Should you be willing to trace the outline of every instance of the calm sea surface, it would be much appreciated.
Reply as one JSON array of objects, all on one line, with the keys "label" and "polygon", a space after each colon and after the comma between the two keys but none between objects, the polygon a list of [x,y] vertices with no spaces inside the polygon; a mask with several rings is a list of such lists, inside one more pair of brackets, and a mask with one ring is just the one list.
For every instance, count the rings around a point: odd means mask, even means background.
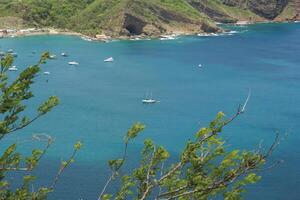
[{"label": "calm sea surface", "polygon": [[[145,138],[152,138],[157,144],[164,145],[175,158],[185,143],[200,127],[205,126],[213,119],[218,111],[223,111],[229,116],[235,113],[238,105],[243,102],[250,87],[253,93],[247,108],[247,112],[225,129],[222,134],[231,148],[256,149],[261,142],[266,147],[272,143],[276,130],[283,134],[281,144],[269,161],[285,160],[281,166],[262,173],[263,179],[259,184],[250,187],[245,199],[254,200],[296,200],[300,198],[300,83],[300,24],[261,24],[237,28],[229,27],[237,33],[216,37],[183,37],[176,40],[164,41],[157,40],[145,41],[117,41],[108,43],[86,42],[77,37],[57,36],[41,36],[0,39],[1,50],[14,49],[19,55],[15,62],[20,70],[38,60],[40,53],[48,51],[58,55],[58,59],[50,61],[43,67],[43,71],[50,71],[50,76],[40,75],[34,85],[35,99],[29,105],[29,115],[33,115],[34,107],[51,95],[58,95],[62,103],[51,113],[23,131],[6,138],[0,149],[17,140],[21,151],[27,152],[32,149],[43,145],[29,140],[33,133],[48,133],[56,139],[54,144],[35,173],[40,179],[37,184],[47,185],[51,183],[61,160],[66,158],[72,152],[73,144],[80,139],[84,144],[73,166],[66,171],[50,199],[76,200],[80,198],[92,200],[97,198],[108,172],[106,160],[118,157],[121,153],[123,136],[132,123],[139,122],[146,124],[147,128],[137,140],[130,146],[130,163],[125,167],[130,168],[138,163],[137,155]],[[142,105],[141,100],[148,93],[152,93],[154,97],[162,102],[154,105]],[[114,56],[115,63],[103,63],[104,58]],[[81,64],[76,67],[68,66],[68,61],[76,61]],[[60,56],[60,52],[67,52],[71,55],[66,58]],[[10,178],[13,183],[18,182],[17,177]],[[17,76],[15,72],[10,72],[11,77]],[[198,64],[202,64],[203,68],[199,69]]]}]

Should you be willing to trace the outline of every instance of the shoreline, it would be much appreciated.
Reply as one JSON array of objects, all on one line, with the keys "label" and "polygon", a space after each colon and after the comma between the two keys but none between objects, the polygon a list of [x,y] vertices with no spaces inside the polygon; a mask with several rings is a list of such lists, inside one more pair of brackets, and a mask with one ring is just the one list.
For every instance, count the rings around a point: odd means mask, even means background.
[{"label": "shoreline", "polygon": [[[3,38],[25,37],[45,35],[58,35],[73,36],[77,36],[84,40],[88,41],[107,42],[115,40],[132,40],[130,41],[145,40],[157,39],[164,40],[172,40],[179,36],[187,36],[191,35],[206,36],[215,35],[219,33],[210,33],[200,32],[196,33],[196,32],[192,33],[188,32],[184,33],[183,32],[179,33],[167,33],[155,36],[143,36],[145,35],[127,36],[113,37],[102,34],[95,35],[94,37],[82,34],[82,33],[66,30],[57,29],[53,28],[28,28],[26,29],[0,29],[0,39]],[[219,25],[223,25],[242,26],[257,24],[269,24],[273,23],[277,24],[284,23],[300,23],[300,21],[261,21],[257,22],[245,21],[239,21],[235,23],[219,23]],[[222,34],[223,33],[227,33],[227,30],[223,30]]]}]

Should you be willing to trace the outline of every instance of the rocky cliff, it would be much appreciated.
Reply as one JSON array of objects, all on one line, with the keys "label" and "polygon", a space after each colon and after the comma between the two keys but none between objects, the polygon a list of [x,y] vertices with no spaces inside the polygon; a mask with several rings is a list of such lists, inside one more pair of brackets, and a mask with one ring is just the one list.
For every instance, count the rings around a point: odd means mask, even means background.
[{"label": "rocky cliff", "polygon": [[289,0],[222,0],[222,1],[225,5],[238,7],[242,9],[248,9],[254,13],[264,18],[272,20],[273,19],[279,15],[288,4]]}]

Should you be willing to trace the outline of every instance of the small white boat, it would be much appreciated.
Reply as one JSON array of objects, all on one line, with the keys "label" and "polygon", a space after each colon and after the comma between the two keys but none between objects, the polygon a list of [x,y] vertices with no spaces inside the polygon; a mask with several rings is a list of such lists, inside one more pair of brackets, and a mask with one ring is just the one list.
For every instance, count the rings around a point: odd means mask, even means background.
[{"label": "small white boat", "polygon": [[68,54],[63,52],[62,54],[61,52],[61,56],[66,57],[68,57]]},{"label": "small white boat", "polygon": [[160,102],[152,98],[152,93],[150,97],[151,98],[146,98],[142,100],[142,103],[145,104],[151,104],[158,103]]},{"label": "small white boat", "polygon": [[72,61],[67,63],[70,65],[79,65],[79,63],[74,61]]},{"label": "small white boat", "polygon": [[42,74],[46,75],[50,75],[50,72],[47,71]]},{"label": "small white boat", "polygon": [[92,40],[92,39],[88,37],[82,36],[81,39],[87,41],[91,42]]},{"label": "small white boat", "polygon": [[201,68],[203,67],[202,64],[199,64],[198,67]]},{"label": "small white boat", "polygon": [[144,99],[143,98],[142,103],[147,104],[151,104],[159,102],[158,101],[154,99]]},{"label": "small white boat", "polygon": [[18,68],[15,66],[11,66],[11,67],[7,69],[10,71],[18,71]]},{"label": "small white boat", "polygon": [[135,41],[138,41],[142,39],[139,37],[134,37],[129,40]]},{"label": "small white boat", "polygon": [[51,59],[56,59],[56,55],[54,54],[52,54],[48,57]]},{"label": "small white boat", "polygon": [[9,49],[8,51],[7,49],[7,53],[13,53],[15,51],[13,49]]},{"label": "small white boat", "polygon": [[19,55],[16,53],[8,53],[14,57],[17,57]]},{"label": "small white boat", "polygon": [[110,57],[106,59],[105,58],[104,62],[113,62],[114,61],[113,57]]},{"label": "small white boat", "polygon": [[198,36],[203,37],[211,37],[220,36],[220,34],[214,33],[201,33],[197,34]]},{"label": "small white boat", "polygon": [[161,35],[160,40],[175,40],[176,39],[176,35],[174,34],[170,35]]}]

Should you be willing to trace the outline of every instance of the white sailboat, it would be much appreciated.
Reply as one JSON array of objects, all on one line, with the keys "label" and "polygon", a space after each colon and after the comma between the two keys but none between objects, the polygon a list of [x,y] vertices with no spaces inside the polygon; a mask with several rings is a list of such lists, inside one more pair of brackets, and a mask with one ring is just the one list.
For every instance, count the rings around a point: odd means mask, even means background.
[{"label": "white sailboat", "polygon": [[150,99],[152,98],[148,99],[144,99],[143,98],[142,103],[147,104],[151,104],[156,103],[158,102],[154,99]]},{"label": "white sailboat", "polygon": [[147,99],[147,97],[141,101],[143,102],[141,103],[148,104],[152,104],[160,102],[152,98],[152,92],[149,99],[148,97]]},{"label": "white sailboat", "polygon": [[104,62],[113,62],[114,60],[114,58],[112,57],[110,57],[106,59],[105,58]]}]

